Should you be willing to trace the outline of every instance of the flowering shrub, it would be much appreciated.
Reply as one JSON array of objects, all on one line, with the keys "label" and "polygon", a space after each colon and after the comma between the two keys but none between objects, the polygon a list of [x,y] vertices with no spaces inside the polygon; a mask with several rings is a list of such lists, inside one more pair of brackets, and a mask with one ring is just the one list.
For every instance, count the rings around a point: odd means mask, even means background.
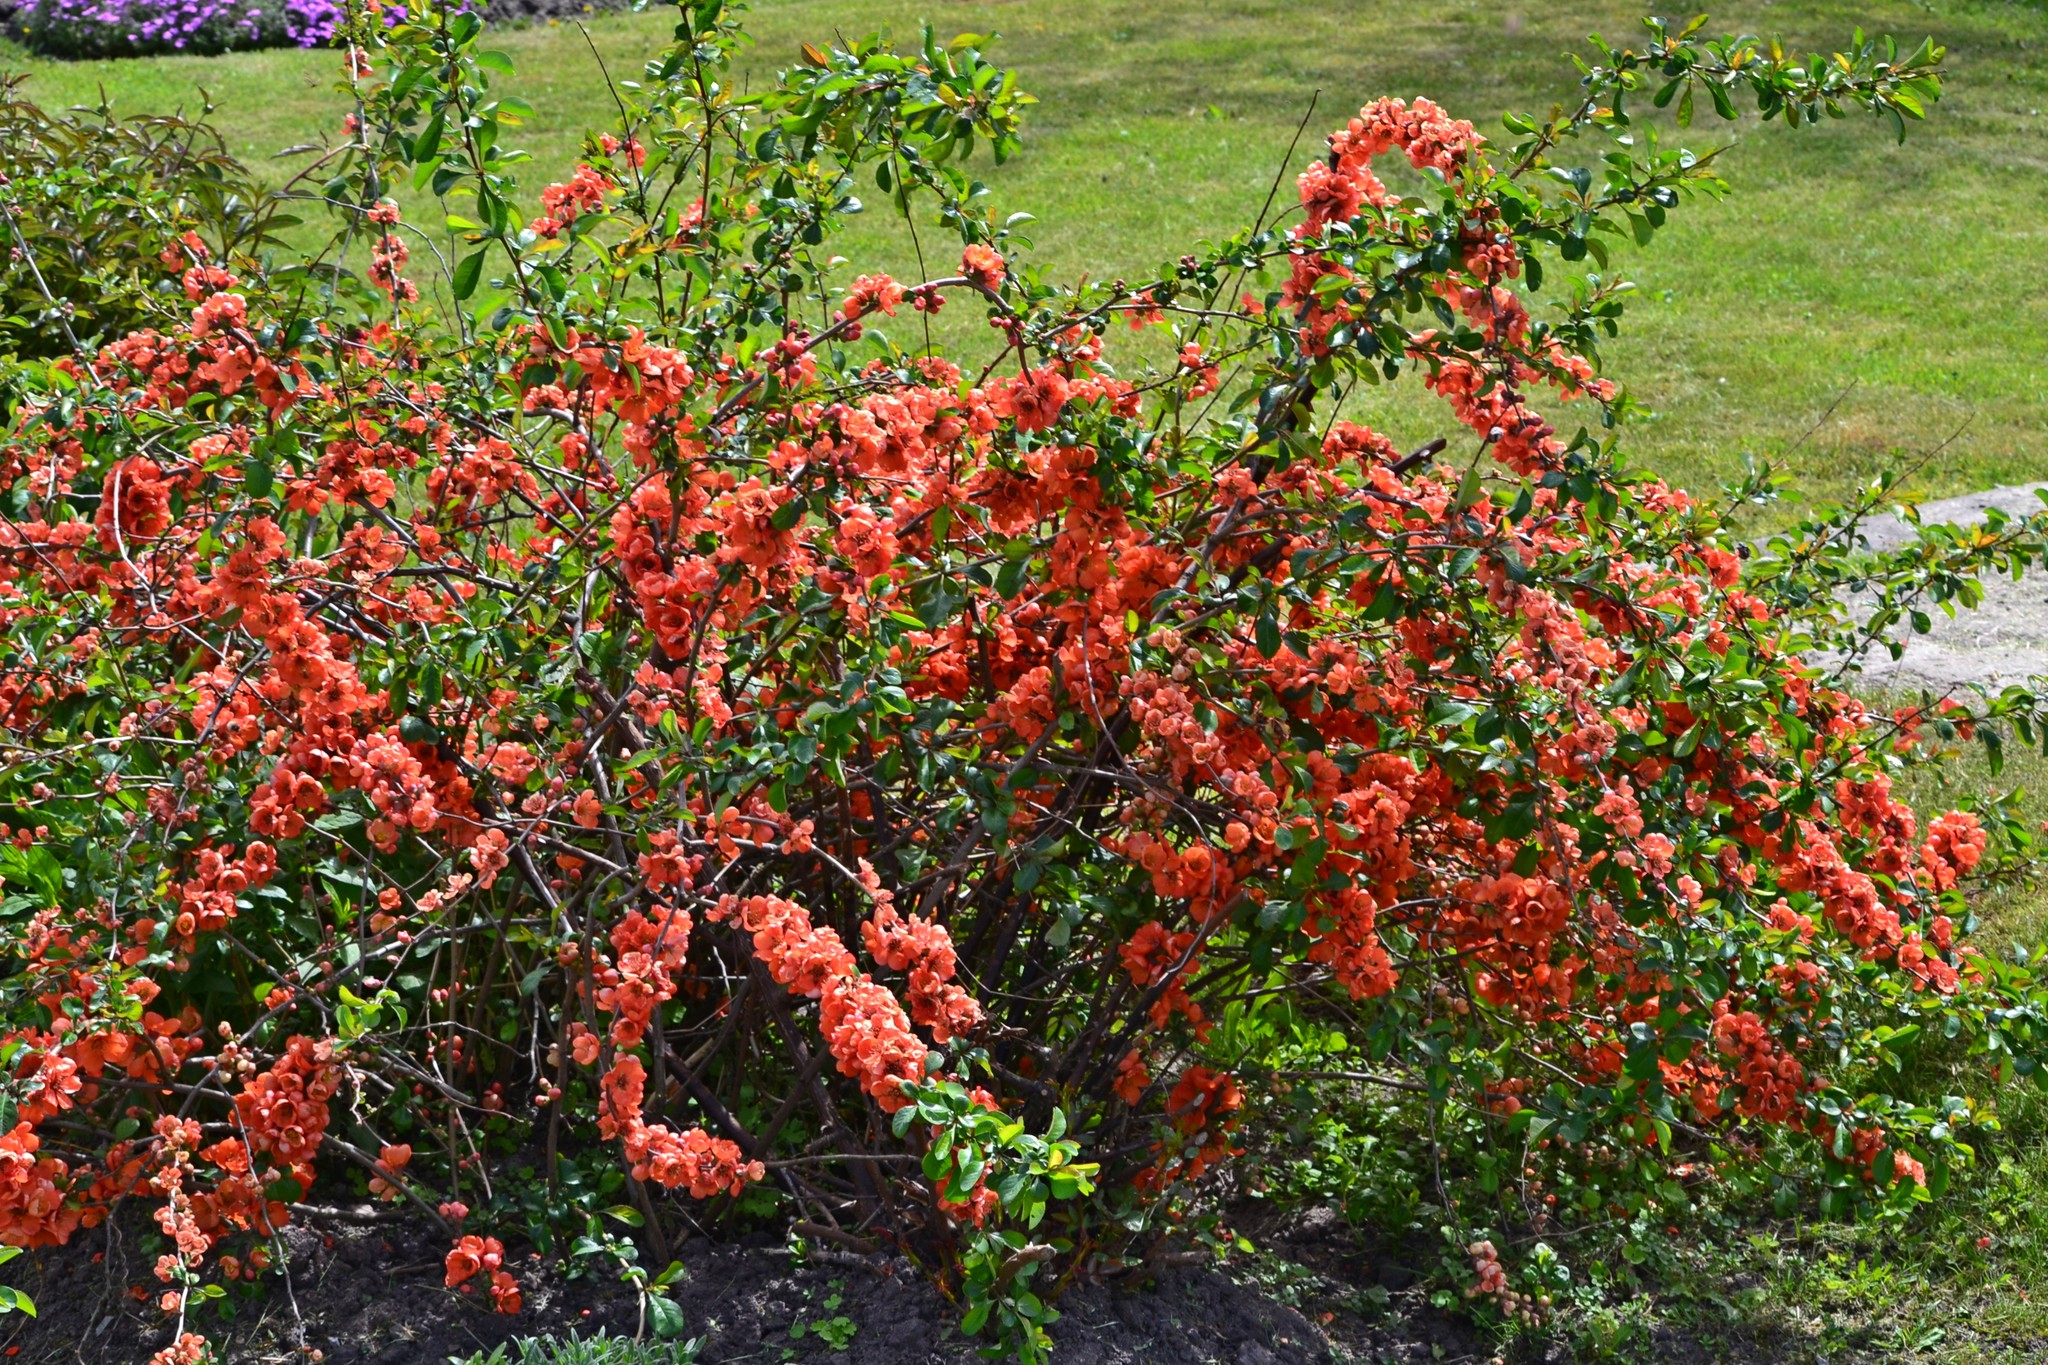
[{"label": "flowering shrub", "polygon": [[[610,1153],[649,1251],[664,1259],[664,1198],[721,1218],[768,1197],[826,1239],[901,1246],[1028,1359],[1052,1310],[1026,1286],[1043,1263],[1141,1255],[1196,1184],[1236,1154],[1246,1103],[1283,1078],[1250,1039],[1276,1018],[1341,1022],[1385,1078],[1463,1102],[1522,1144],[1616,1135],[1665,1161],[1737,1160],[1767,1131],[1805,1137],[1835,1206],[1928,1198],[1966,1149],[1968,1106],[1926,1098],[1882,1065],[1925,1027],[2032,1069],[2048,1005],[2030,974],[1969,947],[1967,890],[2032,849],[2001,806],[1918,820],[1898,784],[1959,728],[2040,720],[2027,691],[1874,712],[1840,684],[1871,638],[1829,591],[1852,574],[1888,605],[1968,598],[1982,567],[2039,559],[2042,521],[1934,534],[1883,562],[1853,556],[1856,510],[1750,559],[1718,512],[1619,463],[1607,429],[1626,406],[1595,360],[1625,301],[1607,252],[1720,182],[1628,109],[1745,100],[1795,126],[1862,107],[1904,124],[1938,94],[1937,53],[1863,40],[1826,62],[1652,25],[1642,48],[1602,48],[1577,103],[1493,141],[1425,99],[1372,101],[1303,163],[1291,212],[1138,281],[1055,287],[961,166],[978,141],[1008,157],[1027,98],[972,40],[814,49],[768,93],[740,95],[725,75],[742,35],[730,6],[683,5],[675,34],[571,173],[522,208],[497,55],[477,52],[474,15],[348,22],[346,151],[326,164],[347,274],[263,270],[190,234],[150,243],[177,296],[150,324],[35,372],[0,453],[8,947],[3,1238],[45,1246],[148,1191],[173,1246],[159,1264],[177,1331],[222,1244],[271,1237],[315,1184],[353,1178],[447,1228],[446,1282],[515,1312],[521,1290],[491,1216],[495,1154],[530,1136],[556,1179],[569,1151]],[[870,190],[955,238],[922,280],[844,268],[831,236]],[[1441,396],[1451,421],[1414,450],[1345,416],[1358,387],[1407,380]],[[944,306],[983,313],[993,340],[967,367],[930,349],[921,323]],[[387,195],[401,175],[442,197],[447,231],[410,226]]]},{"label": "flowering shrub", "polygon": [[117,117],[109,107],[53,115],[23,95],[23,76],[0,78],[0,200],[9,212],[4,256],[0,256],[0,353],[51,357],[98,344],[141,324],[165,278],[156,250],[185,231],[197,232],[213,255],[257,253],[277,245],[276,232],[297,223],[227,152],[218,132],[203,122],[175,116]]}]

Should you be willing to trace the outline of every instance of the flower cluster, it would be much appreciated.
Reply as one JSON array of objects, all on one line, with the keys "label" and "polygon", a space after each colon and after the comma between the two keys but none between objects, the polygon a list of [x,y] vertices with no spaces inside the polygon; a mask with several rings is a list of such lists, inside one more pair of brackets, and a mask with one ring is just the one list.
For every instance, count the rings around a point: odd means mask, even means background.
[{"label": "flower cluster", "polygon": [[738,1145],[729,1139],[715,1138],[700,1127],[679,1133],[660,1125],[647,1124],[643,1116],[646,1082],[646,1069],[636,1056],[621,1056],[602,1079],[598,1126],[604,1136],[620,1140],[636,1179],[651,1180],[665,1188],[684,1188],[697,1199],[708,1199],[719,1193],[741,1194],[748,1183],[764,1179],[765,1167],[759,1160],[747,1161]]},{"label": "flower cluster", "polygon": [[65,1197],[70,1172],[66,1163],[58,1157],[37,1155],[41,1142],[32,1123],[24,1119],[0,1139],[0,1244],[27,1247],[62,1245],[81,1223],[80,1210]]},{"label": "flower cluster", "polygon": [[480,1274],[486,1276],[490,1294],[497,1311],[504,1314],[517,1314],[523,1305],[522,1292],[518,1282],[504,1267],[505,1249],[497,1238],[464,1235],[446,1255],[444,1284],[451,1288],[463,1287]]},{"label": "flower cluster", "polygon": [[410,255],[409,248],[396,231],[400,221],[400,211],[396,205],[387,201],[371,208],[368,213],[369,221],[383,231],[372,246],[368,277],[396,303],[410,302],[418,300],[418,287],[401,275]]},{"label": "flower cluster", "polygon": [[[910,1017],[890,990],[858,970],[854,959],[834,930],[814,925],[810,915],[794,902],[777,896],[723,899],[711,913],[713,920],[732,921],[752,934],[753,950],[773,979],[794,994],[818,1000],[820,1025],[841,1074],[855,1079],[886,1113],[903,1106],[902,1082],[923,1079],[926,1049],[912,1031]],[[891,945],[878,927],[875,941],[903,952],[902,961],[912,960],[904,945]],[[924,969],[936,985],[943,980],[928,966]],[[945,1006],[945,998],[934,995],[934,1006]],[[943,1023],[949,1017],[943,1012],[935,1016]],[[952,1017],[965,1018],[959,1006]],[[937,949],[928,939],[924,950]]]},{"label": "flower cluster", "polygon": [[860,925],[863,939],[871,958],[886,968],[908,974],[911,1017],[930,1032],[934,1043],[945,1044],[956,1037],[972,1035],[984,1020],[982,1009],[967,992],[953,982],[958,961],[949,934],[943,926],[915,916],[905,918],[895,911],[893,894],[885,890],[872,867],[864,859],[859,862],[860,881],[875,905],[874,915]]}]

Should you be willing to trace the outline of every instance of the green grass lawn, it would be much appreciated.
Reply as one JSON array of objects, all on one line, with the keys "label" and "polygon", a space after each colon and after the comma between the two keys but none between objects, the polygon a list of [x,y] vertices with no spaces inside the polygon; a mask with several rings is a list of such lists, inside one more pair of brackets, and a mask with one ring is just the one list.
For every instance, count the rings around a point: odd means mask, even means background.
[{"label": "green grass lawn", "polygon": [[[1947,443],[1916,483],[1932,496],[2048,474],[2048,63],[2048,14],[2040,5],[1980,0],[1749,0],[1714,13],[1715,26],[1782,34],[1795,48],[1840,41],[1855,23],[1913,40],[1930,33],[1953,50],[1950,94],[1903,148],[1862,120],[1804,133],[1746,125],[1724,164],[1738,191],[1727,203],[1701,203],[1628,267],[1642,288],[1629,334],[1608,355],[1609,367],[1654,413],[1631,437],[1637,454],[1674,480],[1707,491],[1739,471],[1744,453],[1782,454],[1802,491],[1825,498]],[[1311,137],[1373,95],[1426,93],[1487,129],[1508,109],[1542,110],[1574,89],[1563,55],[1593,31],[1630,38],[1639,8],[1609,0],[1565,0],[1531,8],[1473,0],[1185,5],[1149,0],[1036,0],[1032,3],[760,0],[753,19],[755,80],[794,57],[799,41],[882,28],[911,39],[924,16],[942,32],[1002,32],[1002,51],[1040,98],[1021,159],[986,174],[1005,208],[1035,212],[1038,255],[1064,273],[1140,275],[1201,237],[1227,233],[1253,214],[1312,95]],[[204,88],[237,149],[251,159],[339,131],[333,53],[287,52],[65,64],[8,55],[45,103],[111,100],[128,111],[197,106]],[[541,113],[528,139],[536,184],[573,160],[579,133],[610,114],[591,47],[573,25],[503,30],[496,41],[518,61],[518,89]],[[629,77],[669,31],[665,13],[592,18],[588,34],[615,76]],[[875,220],[853,235],[856,265],[908,263],[901,224]],[[1407,396],[1377,416],[1401,439],[1421,440],[1441,429],[1441,413]],[[1725,129],[1695,124],[1692,144],[1709,146]]]}]

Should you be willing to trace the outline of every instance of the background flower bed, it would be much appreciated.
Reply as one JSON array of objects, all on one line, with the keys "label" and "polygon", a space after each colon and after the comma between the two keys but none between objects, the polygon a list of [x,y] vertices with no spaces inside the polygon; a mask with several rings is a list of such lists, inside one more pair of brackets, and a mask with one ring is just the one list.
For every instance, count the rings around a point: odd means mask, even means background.
[{"label": "background flower bed", "polygon": [[[17,0],[6,13],[6,27],[32,52],[64,59],[127,57],[169,52],[202,55],[280,47],[315,48],[329,44],[342,17],[339,0]],[[493,21],[576,18],[632,6],[634,0],[488,0],[482,7]]]},{"label": "background flower bed", "polygon": [[327,0],[33,0],[15,11],[14,22],[30,49],[66,58],[136,55],[164,51],[187,51],[197,54],[214,54],[232,50],[288,45],[314,47],[330,39],[338,18],[338,9]]}]

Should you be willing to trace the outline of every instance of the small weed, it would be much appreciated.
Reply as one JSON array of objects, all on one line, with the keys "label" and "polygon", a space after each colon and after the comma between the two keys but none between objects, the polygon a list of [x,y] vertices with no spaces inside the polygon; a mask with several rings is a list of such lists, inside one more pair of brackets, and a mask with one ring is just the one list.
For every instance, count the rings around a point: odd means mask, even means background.
[{"label": "small weed", "polygon": [[[835,1280],[830,1283],[830,1292],[819,1306],[822,1313],[828,1315],[808,1321],[799,1316],[789,1327],[789,1336],[793,1341],[801,1339],[807,1333],[835,1351],[844,1351],[850,1346],[858,1331],[858,1325],[849,1316],[838,1312],[844,1302],[844,1280]],[[796,1351],[785,1347],[784,1360],[793,1359]]]},{"label": "small weed", "polygon": [[540,1338],[519,1338],[509,1346],[501,1345],[487,1354],[480,1352],[466,1359],[451,1357],[450,1365],[696,1365],[704,1344],[700,1338],[687,1341],[642,1341],[600,1332],[592,1337]]}]

